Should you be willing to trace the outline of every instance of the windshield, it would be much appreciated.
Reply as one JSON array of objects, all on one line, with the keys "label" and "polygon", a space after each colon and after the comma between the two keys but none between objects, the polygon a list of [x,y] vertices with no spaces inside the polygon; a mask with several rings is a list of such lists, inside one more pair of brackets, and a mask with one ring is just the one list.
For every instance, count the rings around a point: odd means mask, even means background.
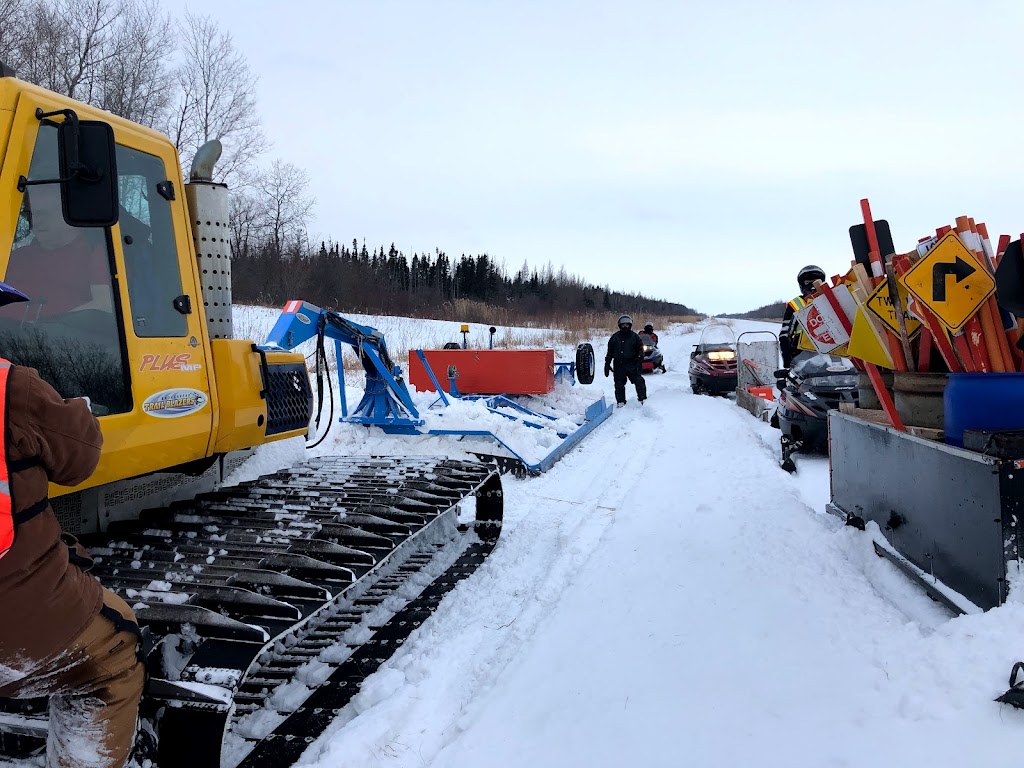
[{"label": "windshield", "polygon": [[796,358],[792,367],[793,374],[801,378],[831,376],[856,375],[856,370],[851,361],[847,358],[824,354],[807,353]]},{"label": "windshield", "polygon": [[735,335],[731,327],[723,324],[716,323],[708,326],[702,331],[699,342],[698,347],[700,351],[735,349]]},{"label": "windshield", "polygon": [[[14,303],[0,309],[0,355],[14,363],[32,367],[64,398],[89,396],[98,414],[130,411],[131,405],[125,373],[122,339],[115,312],[108,232],[103,228],[74,228],[64,222],[59,184],[28,185],[24,194],[4,281],[29,296],[30,302]],[[30,181],[59,178],[56,127],[45,123],[39,129],[28,177]]]}]

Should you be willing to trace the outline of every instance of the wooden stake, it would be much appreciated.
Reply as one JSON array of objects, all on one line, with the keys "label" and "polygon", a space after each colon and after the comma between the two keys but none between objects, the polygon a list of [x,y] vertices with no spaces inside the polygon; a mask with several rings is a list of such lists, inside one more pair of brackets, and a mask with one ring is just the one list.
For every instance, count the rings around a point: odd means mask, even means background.
[{"label": "wooden stake", "polygon": [[885,271],[890,299],[895,311],[899,333],[899,343],[903,351],[903,370],[915,371],[916,367],[914,361],[901,300],[899,295],[898,284],[893,266],[891,261],[886,261],[885,266]]}]

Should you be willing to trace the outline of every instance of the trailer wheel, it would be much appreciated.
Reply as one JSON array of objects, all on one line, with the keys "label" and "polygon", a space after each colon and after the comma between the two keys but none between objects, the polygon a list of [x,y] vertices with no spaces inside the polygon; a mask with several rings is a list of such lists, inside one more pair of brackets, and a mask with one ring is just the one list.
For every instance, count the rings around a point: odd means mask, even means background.
[{"label": "trailer wheel", "polygon": [[596,372],[596,359],[593,347],[588,342],[577,345],[575,366],[576,370],[576,376],[580,384],[587,385],[593,383]]}]

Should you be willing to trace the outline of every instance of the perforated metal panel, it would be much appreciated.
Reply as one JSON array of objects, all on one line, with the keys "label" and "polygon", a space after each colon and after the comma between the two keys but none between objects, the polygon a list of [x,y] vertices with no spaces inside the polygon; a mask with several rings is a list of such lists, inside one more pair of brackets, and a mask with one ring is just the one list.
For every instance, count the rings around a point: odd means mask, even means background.
[{"label": "perforated metal panel", "polygon": [[226,185],[203,182],[193,182],[186,185],[186,196],[191,218],[191,226],[198,262],[204,303],[210,337],[214,339],[233,339],[229,210],[229,193]]},{"label": "perforated metal panel", "polygon": [[247,450],[237,451],[227,455],[224,460],[223,476],[227,477],[241,466],[256,452],[253,448]]},{"label": "perforated metal panel", "polygon": [[[110,486],[117,489],[104,493],[103,504],[108,510],[113,507],[155,497],[161,494],[186,486],[194,485],[197,481],[197,477],[189,475],[176,473],[161,473],[148,479],[134,480]],[[216,463],[198,477],[199,482],[219,479],[219,468]]]},{"label": "perforated metal panel", "polygon": [[75,535],[82,532],[83,503],[81,491],[51,499],[51,505],[61,529],[66,532]]}]

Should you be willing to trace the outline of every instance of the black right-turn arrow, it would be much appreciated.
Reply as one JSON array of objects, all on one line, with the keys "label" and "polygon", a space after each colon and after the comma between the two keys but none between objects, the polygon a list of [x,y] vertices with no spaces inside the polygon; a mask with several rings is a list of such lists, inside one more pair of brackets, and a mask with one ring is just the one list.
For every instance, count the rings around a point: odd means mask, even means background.
[{"label": "black right-turn arrow", "polygon": [[975,268],[958,256],[954,264],[946,263],[938,263],[933,266],[932,276],[933,280],[933,302],[946,302],[946,276],[955,276],[958,284],[975,272]]}]

